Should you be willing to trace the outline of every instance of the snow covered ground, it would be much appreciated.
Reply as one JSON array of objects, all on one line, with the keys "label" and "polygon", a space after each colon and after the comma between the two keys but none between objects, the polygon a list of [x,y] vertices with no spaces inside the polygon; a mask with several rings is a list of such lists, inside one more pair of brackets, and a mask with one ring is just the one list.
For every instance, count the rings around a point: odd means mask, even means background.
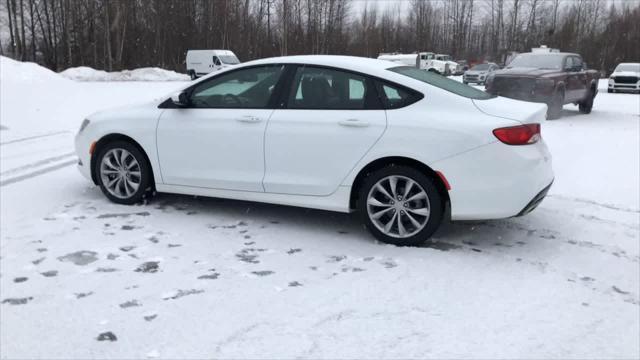
[{"label": "snow covered ground", "polygon": [[432,243],[420,248],[401,248],[375,243],[353,215],[226,200],[162,194],[144,205],[128,207],[112,204],[74,169],[72,138],[84,116],[96,110],[164,96],[182,82],[73,82],[36,66],[0,59],[0,358],[540,358],[640,358],[640,192],[640,95],[606,93],[604,81],[591,115],[580,115],[575,106],[566,106],[562,120],[544,123],[543,134],[553,154],[556,180],[549,197],[532,214],[516,219],[445,224]]}]

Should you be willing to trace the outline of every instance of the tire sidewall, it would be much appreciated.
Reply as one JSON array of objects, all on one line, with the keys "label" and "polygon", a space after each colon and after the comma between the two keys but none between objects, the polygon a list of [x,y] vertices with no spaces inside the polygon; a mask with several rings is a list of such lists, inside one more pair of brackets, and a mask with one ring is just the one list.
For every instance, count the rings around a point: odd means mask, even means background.
[{"label": "tire sidewall", "polygon": [[[146,158],[140,149],[129,142],[123,141],[116,141],[106,145],[101,148],[96,156],[94,167],[97,182],[101,190],[106,197],[113,202],[121,204],[130,205],[140,202],[145,197],[151,182],[151,168]],[[109,151],[117,148],[126,150],[132,155],[133,155],[140,166],[141,172],[141,181],[138,189],[130,198],[119,198],[111,194],[106,188],[102,181],[102,177],[100,173],[100,165],[105,154]]]},{"label": "tire sidewall", "polygon": [[[357,209],[363,222],[371,233],[379,240],[386,243],[401,246],[416,246],[425,243],[438,228],[442,221],[444,210],[444,202],[433,181],[430,177],[419,171],[411,167],[400,165],[391,165],[373,172],[365,178],[360,188],[358,196]],[[429,197],[430,209],[430,217],[425,227],[419,233],[407,238],[396,238],[386,235],[378,229],[369,217],[367,209],[367,197],[372,187],[381,179],[393,175],[402,176],[407,177],[418,183],[425,191]]]}]

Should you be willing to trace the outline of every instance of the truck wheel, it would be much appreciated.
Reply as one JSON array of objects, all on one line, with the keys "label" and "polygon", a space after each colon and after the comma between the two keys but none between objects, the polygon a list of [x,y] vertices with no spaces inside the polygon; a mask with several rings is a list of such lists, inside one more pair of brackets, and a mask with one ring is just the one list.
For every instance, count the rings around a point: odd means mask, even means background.
[{"label": "truck wheel", "polygon": [[579,111],[584,114],[587,114],[592,113],[591,112],[593,105],[595,94],[595,92],[591,88],[587,97],[584,101],[579,103]]},{"label": "truck wheel", "polygon": [[612,93],[614,91],[611,89],[607,89],[608,94],[609,93]]},{"label": "truck wheel", "polygon": [[555,91],[551,101],[547,104],[548,108],[547,115],[547,120],[553,120],[558,119],[561,117],[564,100],[564,92],[561,88]]},{"label": "truck wheel", "polygon": [[189,75],[191,79],[191,80],[195,80],[197,79],[197,75],[196,75],[195,71],[191,70],[190,72],[189,70]]}]

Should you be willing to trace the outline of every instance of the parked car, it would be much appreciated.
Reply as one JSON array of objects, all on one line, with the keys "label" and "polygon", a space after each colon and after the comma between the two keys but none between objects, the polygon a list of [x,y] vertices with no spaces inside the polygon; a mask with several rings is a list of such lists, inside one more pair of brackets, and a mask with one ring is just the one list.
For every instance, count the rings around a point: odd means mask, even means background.
[{"label": "parked car", "polygon": [[83,121],[75,141],[81,173],[100,187],[107,198],[119,204],[134,204],[151,195],[153,191],[237,199],[345,212],[357,210],[369,230],[380,240],[397,245],[416,245],[428,239],[440,225],[448,208],[452,220],[497,219],[523,215],[534,209],[544,197],[553,179],[550,155],[540,133],[540,125],[544,120],[546,106],[498,97],[430,72],[381,60],[343,56],[294,56],[258,60],[222,70],[200,79],[168,98],[133,107],[96,113]]},{"label": "parked car", "polygon": [[473,83],[483,85],[488,75],[500,69],[498,65],[494,63],[486,63],[482,64],[478,64],[474,66],[469,70],[464,73],[463,78],[463,83],[466,84]]},{"label": "parked car", "polygon": [[186,60],[187,73],[191,78],[192,80],[215,71],[218,71],[233,65],[239,64],[240,62],[234,53],[229,50],[188,50]]},{"label": "parked car", "polygon": [[608,92],[610,93],[618,91],[634,91],[640,93],[640,63],[621,63],[615,68],[614,72],[610,75],[608,83]]},{"label": "parked car", "polygon": [[520,54],[513,59],[505,69],[493,72],[485,81],[485,90],[489,93],[510,98],[534,102],[546,103],[548,107],[547,119],[556,119],[561,117],[562,108],[564,104],[574,103],[579,106],[579,111],[586,114],[591,112],[594,99],[597,94],[599,75],[596,70],[587,70],[587,66],[579,55],[570,53],[543,52],[545,53],[526,53]]}]

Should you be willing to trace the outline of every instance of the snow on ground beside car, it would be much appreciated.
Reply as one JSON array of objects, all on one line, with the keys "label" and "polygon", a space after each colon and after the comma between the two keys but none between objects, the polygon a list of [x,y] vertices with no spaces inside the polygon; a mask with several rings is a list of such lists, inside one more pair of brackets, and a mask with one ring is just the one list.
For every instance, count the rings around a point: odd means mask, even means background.
[{"label": "snow on ground beside car", "polygon": [[[2,73],[2,130],[0,206],[0,358],[233,358],[542,358],[638,358],[640,329],[640,195],[637,187],[640,109],[637,95],[599,93],[592,115],[578,115],[576,107],[566,105],[563,118],[543,124],[543,134],[554,156],[556,179],[551,195],[534,212],[524,217],[504,220],[445,224],[429,244],[419,248],[400,248],[376,243],[353,215],[228,200],[161,194],[146,204],[131,207],[112,204],[70,165],[55,167],[46,162],[61,150],[70,151],[72,134],[86,114],[110,106],[150,100],[182,84],[121,82],[83,83],[64,81],[63,89],[54,78],[36,85],[31,81],[4,82],[11,75]],[[39,90],[50,97],[32,97],[29,91],[6,102],[7,90]],[[41,133],[45,127],[51,132],[66,131],[69,139]]]},{"label": "snow on ground beside car", "polygon": [[82,66],[67,69],[59,73],[63,77],[71,80],[82,81],[186,81],[190,80],[189,76],[185,74],[181,74],[176,72],[155,67],[142,68],[131,70],[126,70],[115,72],[108,72]]}]

